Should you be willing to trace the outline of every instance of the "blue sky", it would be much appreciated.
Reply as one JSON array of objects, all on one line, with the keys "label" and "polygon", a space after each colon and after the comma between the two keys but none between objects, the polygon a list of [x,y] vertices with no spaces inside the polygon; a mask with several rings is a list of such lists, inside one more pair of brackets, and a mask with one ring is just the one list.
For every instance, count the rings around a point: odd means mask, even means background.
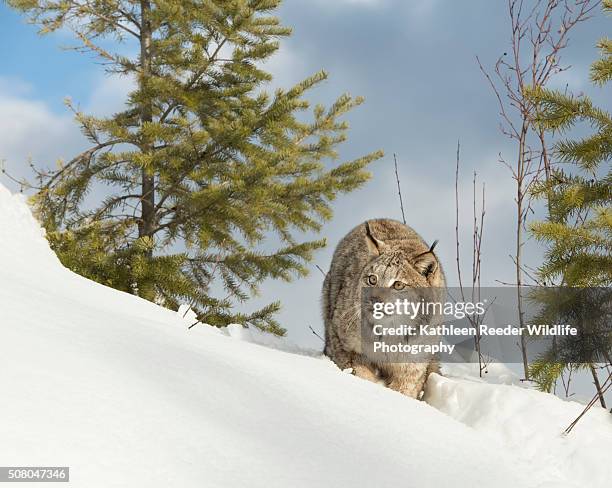
[{"label": "blue sky", "polygon": [[[424,0],[417,2],[398,0],[286,0],[278,15],[295,30],[268,66],[276,77],[274,85],[286,87],[323,68],[330,72],[329,80],[309,96],[314,102],[332,103],[336,96],[346,91],[366,97],[366,103],[348,116],[352,129],[340,155],[346,160],[376,149],[384,149],[387,157],[371,166],[374,177],[364,188],[334,202],[336,217],[324,227],[323,235],[328,238],[329,247],[317,254],[315,262],[326,270],[336,243],[347,231],[368,217],[400,217],[393,167],[393,152],[398,155],[407,221],[428,241],[440,238],[439,253],[450,283],[455,283],[454,254],[454,162],[457,139],[462,139],[462,207],[467,210],[471,204],[471,171],[476,170],[487,185],[487,215],[485,224],[483,282],[512,281],[513,202],[513,183],[507,171],[497,161],[500,152],[510,159],[513,146],[499,131],[497,104],[474,59],[478,54],[486,66],[492,66],[499,54],[508,49],[509,31],[505,1],[477,0],[456,1]],[[26,174],[28,156],[39,164],[52,164],[57,157],[68,158],[85,144],[62,102],[68,95],[86,110],[100,115],[119,109],[130,85],[128,80],[106,76],[94,57],[60,49],[75,42],[66,32],[42,38],[24,20],[0,2],[0,43],[4,47],[0,75],[0,158],[13,174]],[[310,277],[292,284],[271,282],[264,285],[260,304],[279,297],[285,306],[280,318],[293,340],[314,346],[320,345],[307,326],[322,330],[319,308],[321,274],[314,268]],[[609,107],[609,92],[591,87],[588,81],[588,66],[598,56],[594,46],[597,38],[610,31],[610,21],[597,11],[595,18],[577,27],[562,58],[573,67],[555,81],[575,92],[586,91],[599,103]],[[537,265],[542,249],[530,241],[526,254],[531,265]],[[462,211],[463,236],[467,252],[471,214]],[[0,182],[15,189],[5,178]]]}]

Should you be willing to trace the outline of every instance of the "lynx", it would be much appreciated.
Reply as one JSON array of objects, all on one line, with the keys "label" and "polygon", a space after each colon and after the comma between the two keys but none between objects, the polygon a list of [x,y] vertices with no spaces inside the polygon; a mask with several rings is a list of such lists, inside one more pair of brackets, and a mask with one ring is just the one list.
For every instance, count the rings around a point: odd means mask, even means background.
[{"label": "lynx", "polygon": [[438,371],[438,364],[434,357],[426,363],[405,363],[377,361],[362,352],[361,317],[361,287],[370,287],[395,289],[428,287],[445,289],[445,277],[441,266],[434,252],[435,242],[431,247],[411,228],[397,221],[388,219],[376,219],[367,221],[357,226],[342,239],[335,250],[330,268],[325,279],[322,292],[323,314],[325,325],[325,353],[341,370],[350,369],[356,376],[375,382],[383,382],[387,387],[413,398],[419,398],[429,374]]}]

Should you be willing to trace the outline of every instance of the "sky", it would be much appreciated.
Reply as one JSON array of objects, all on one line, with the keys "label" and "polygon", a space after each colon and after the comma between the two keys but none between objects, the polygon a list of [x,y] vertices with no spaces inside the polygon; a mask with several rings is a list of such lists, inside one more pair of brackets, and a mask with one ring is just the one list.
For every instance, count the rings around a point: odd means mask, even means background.
[{"label": "sky", "polygon": [[[407,222],[428,242],[439,239],[438,253],[450,285],[457,282],[455,259],[455,154],[458,139],[461,143],[460,209],[463,273],[468,274],[471,266],[472,172],[486,185],[486,211],[482,255],[482,283],[514,282],[512,259],[515,222],[514,187],[510,172],[498,162],[499,154],[511,160],[514,146],[500,131],[498,105],[475,60],[477,54],[485,67],[492,67],[499,55],[508,50],[510,31],[505,0],[467,0],[462,2],[435,0],[286,0],[277,15],[294,30],[293,36],[283,42],[280,51],[265,65],[274,75],[274,86],[288,87],[323,68],[329,72],[329,79],[308,96],[312,101],[330,104],[343,92],[365,96],[365,103],[345,117],[351,127],[348,140],[339,150],[344,161],[381,148],[387,155],[370,167],[374,177],[364,187],[333,202],[335,217],[324,225],[321,235],[327,238],[328,247],[316,254],[310,276],[292,283],[265,282],[260,297],[244,305],[245,311],[279,298],[284,306],[279,318],[293,341],[313,347],[323,346],[309,328],[323,334],[319,297],[323,277],[314,264],[327,271],[336,243],[355,226],[369,218],[384,217],[401,219],[393,161],[396,153]],[[120,109],[131,84],[126,78],[109,77],[93,57],[62,48],[75,43],[66,31],[42,38],[23,19],[0,2],[0,45],[4,46],[0,75],[0,159],[12,174],[27,175],[28,161],[51,166],[57,158],[68,159],[86,145],[63,102],[68,96],[85,111],[101,116]],[[592,19],[576,28],[561,59],[572,68],[557,77],[554,86],[587,93],[599,104],[609,108],[609,93],[588,83],[588,67],[597,56],[596,39],[609,32],[610,23],[598,10]],[[530,239],[524,248],[527,264],[536,267],[544,250]],[[14,184],[0,175],[1,183],[16,191]]]}]

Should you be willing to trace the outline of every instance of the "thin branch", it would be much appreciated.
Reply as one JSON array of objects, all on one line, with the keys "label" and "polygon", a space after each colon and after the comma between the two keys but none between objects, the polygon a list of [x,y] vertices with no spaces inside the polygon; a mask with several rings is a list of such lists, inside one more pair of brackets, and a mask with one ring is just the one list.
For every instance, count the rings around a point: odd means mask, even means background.
[{"label": "thin branch", "polygon": [[612,373],[610,373],[605,382],[601,386],[601,392],[597,392],[583,410],[574,421],[572,421],[568,427],[564,430],[563,435],[568,435],[573,429],[584,415],[596,404],[599,399],[601,394],[603,396],[612,385]]},{"label": "thin branch", "polygon": [[393,158],[394,156],[395,174],[397,183],[400,206],[402,215],[403,223],[406,224],[406,220],[404,210],[402,195],[401,190],[400,181],[398,173],[398,168],[396,155],[394,152]]},{"label": "thin branch", "polygon": [[312,326],[308,325],[310,326],[308,326],[312,333],[317,337],[324,343],[325,343],[325,341],[312,327]]},{"label": "thin branch", "polygon": [[456,160],[455,183],[455,191],[456,223],[455,227],[456,247],[456,262],[459,286],[462,294],[462,299],[465,301],[463,294],[463,288],[461,272],[460,259],[460,249],[459,226],[459,191],[458,187],[459,177],[460,155],[460,140],[457,141]]}]

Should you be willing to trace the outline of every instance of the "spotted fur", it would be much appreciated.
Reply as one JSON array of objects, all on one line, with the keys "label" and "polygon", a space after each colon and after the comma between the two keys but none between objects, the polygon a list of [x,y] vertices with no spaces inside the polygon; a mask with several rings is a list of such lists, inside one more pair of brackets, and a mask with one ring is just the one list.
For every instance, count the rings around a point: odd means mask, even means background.
[{"label": "spotted fur", "polygon": [[325,325],[325,353],[342,369],[352,368],[354,375],[375,382],[384,382],[388,387],[413,398],[418,398],[430,373],[438,370],[437,363],[434,359],[427,363],[402,363],[374,362],[362,353],[361,334],[361,287],[372,286],[390,288],[396,283],[401,283],[408,287],[436,287],[441,289],[445,288],[445,277],[441,266],[434,252],[435,243],[430,246],[411,228],[397,221],[388,219],[376,219],[367,221],[357,226],[342,239],[336,248],[329,271],[326,276],[322,292],[323,314]]}]

